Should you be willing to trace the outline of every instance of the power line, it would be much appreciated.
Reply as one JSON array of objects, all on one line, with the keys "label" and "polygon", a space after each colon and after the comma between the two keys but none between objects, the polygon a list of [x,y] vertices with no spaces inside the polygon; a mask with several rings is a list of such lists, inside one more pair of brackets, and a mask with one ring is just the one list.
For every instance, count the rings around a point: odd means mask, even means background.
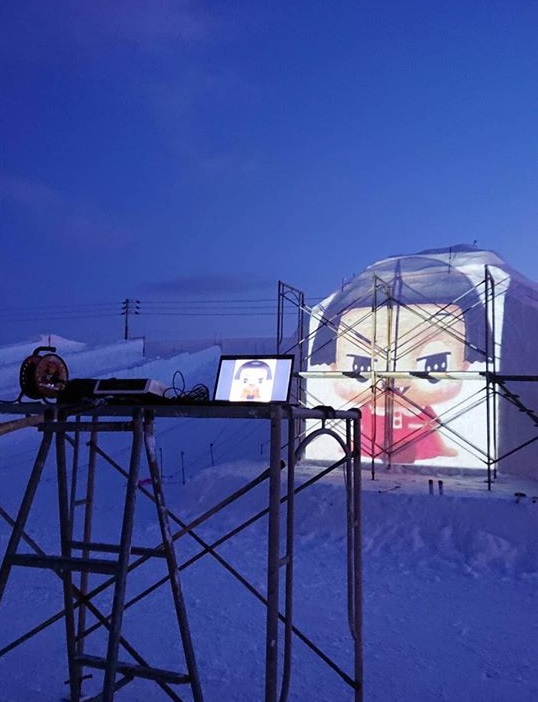
[{"label": "power line", "polygon": [[[21,306],[8,306],[0,307],[0,322],[4,324],[44,323],[57,322],[82,322],[92,319],[116,318],[120,315],[124,317],[124,338],[129,339],[132,317],[141,315],[148,320],[160,317],[191,318],[238,318],[253,317],[274,319],[279,315],[273,298],[234,298],[216,299],[204,298],[172,300],[150,300],[143,302],[137,299],[126,298],[120,303],[103,302]],[[286,310],[280,313],[286,316],[294,316],[294,312]]]},{"label": "power line", "polygon": [[[164,316],[181,317],[185,316],[202,317],[241,317],[245,316],[252,317],[254,313],[252,312],[228,312],[218,310],[220,311],[208,312],[184,312],[180,311],[168,312],[153,312],[145,313],[145,316]],[[255,312],[256,316],[274,316],[278,315],[276,310],[273,312]],[[291,315],[292,313],[285,313]]]},{"label": "power line", "polygon": [[47,321],[75,320],[79,320],[95,318],[116,317],[118,313],[116,312],[89,314],[81,314],[76,312],[71,314],[53,314],[51,315],[43,314],[36,316],[19,315],[13,316],[5,316],[0,314],[0,322],[6,322],[15,323]]},{"label": "power line", "polygon": [[86,308],[92,309],[105,307],[112,309],[117,309],[117,302],[112,302],[108,303],[90,303],[72,304],[52,305],[48,304],[27,306],[18,306],[0,307],[0,313],[5,312],[9,312],[44,309],[51,310],[76,310]]},{"label": "power line", "polygon": [[144,302],[144,305],[160,304],[166,303],[167,304],[190,304],[194,302],[199,303],[217,304],[224,303],[275,303],[275,298],[260,298],[256,299],[244,298],[231,298],[227,299],[223,298],[186,298],[179,300],[148,300]]}]

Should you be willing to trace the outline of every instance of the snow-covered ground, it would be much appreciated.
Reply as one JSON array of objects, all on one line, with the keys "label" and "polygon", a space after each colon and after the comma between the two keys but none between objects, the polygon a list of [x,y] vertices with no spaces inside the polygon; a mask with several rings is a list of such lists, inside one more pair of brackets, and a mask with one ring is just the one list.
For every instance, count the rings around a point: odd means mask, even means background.
[{"label": "snow-covered ground", "polygon": [[[370,702],[535,702],[538,698],[538,497],[538,481],[520,482],[501,474],[488,493],[484,475],[434,475],[378,471],[375,481],[363,470],[364,671],[365,699]],[[265,607],[208,553],[182,571],[182,581],[205,702],[253,702],[264,699]],[[345,493],[342,471],[338,469],[298,494],[296,504],[295,625],[346,673],[352,674],[352,643],[347,624],[345,565],[346,550]],[[268,423],[254,420],[158,420],[157,443],[169,508],[184,521],[191,520],[261,473],[268,466]],[[54,342],[68,363],[72,377],[152,377],[171,386],[174,372],[180,369],[188,389],[200,382],[212,387],[219,354],[218,346],[166,359],[144,359],[140,342],[125,342],[93,349],[55,338]],[[0,702],[56,702],[67,694],[64,625],[60,620],[0,658]],[[0,649],[62,608],[62,584],[52,572],[14,567],[0,609]],[[184,671],[169,589],[164,585],[125,612],[123,635],[152,665]],[[339,674],[324,664],[302,641],[294,639],[290,702],[351,702],[354,695]],[[15,517],[41,436],[33,428],[0,437],[0,508]],[[262,593],[265,589],[267,522],[264,516],[218,547],[218,553]],[[105,462],[98,464],[94,540],[117,541],[119,505],[124,496],[124,480]],[[45,552],[57,553],[56,485],[53,460],[49,461],[26,529]],[[267,483],[263,483],[195,530],[204,541],[213,542],[267,506]],[[12,399],[18,392],[18,366],[31,345],[0,349],[0,399]],[[155,545],[161,539],[152,502],[139,495],[135,531],[136,545]],[[150,702],[168,699],[154,683],[137,680],[116,694],[117,701]],[[130,574],[127,600],[160,579],[163,565],[155,559]],[[114,435],[102,443],[110,455],[123,466],[128,463],[129,443],[126,437]],[[178,558],[183,564],[201,549],[191,537],[177,541]],[[88,638],[87,652],[104,656],[105,637],[101,628]],[[313,477],[321,467],[306,463],[298,466],[298,484]],[[4,552],[11,529],[0,516],[0,559]],[[110,608],[110,589],[95,601],[105,611]],[[99,674],[85,683],[87,693],[98,690]],[[85,476],[85,455],[81,460],[81,485]],[[434,479],[434,495],[429,494],[428,479]],[[517,501],[513,493],[521,491],[527,496]],[[438,480],[443,480],[443,495],[438,492]],[[187,688],[178,691],[190,701]]]}]

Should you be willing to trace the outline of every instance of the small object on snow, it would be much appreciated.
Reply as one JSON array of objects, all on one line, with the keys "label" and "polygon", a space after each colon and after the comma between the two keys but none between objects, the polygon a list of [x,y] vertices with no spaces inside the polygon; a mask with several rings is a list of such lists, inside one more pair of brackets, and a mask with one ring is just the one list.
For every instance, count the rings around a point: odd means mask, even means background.
[{"label": "small object on snow", "polygon": [[398,485],[395,485],[390,487],[381,489],[378,490],[378,493],[382,493],[395,490],[400,488],[402,486]]},{"label": "small object on snow", "polygon": [[520,503],[518,502],[522,499],[520,498],[526,497],[526,493],[520,492],[515,492],[514,495],[516,498],[516,503]]},{"label": "small object on snow", "polygon": [[538,496],[533,496],[532,499],[533,504],[538,502]]},{"label": "small object on snow", "polygon": [[433,483],[433,479],[429,479],[428,481],[429,489],[429,494],[432,495],[434,494]]},{"label": "small object on snow", "polygon": [[438,486],[439,494],[442,495],[443,495],[444,491],[443,481],[442,480],[438,480]]}]

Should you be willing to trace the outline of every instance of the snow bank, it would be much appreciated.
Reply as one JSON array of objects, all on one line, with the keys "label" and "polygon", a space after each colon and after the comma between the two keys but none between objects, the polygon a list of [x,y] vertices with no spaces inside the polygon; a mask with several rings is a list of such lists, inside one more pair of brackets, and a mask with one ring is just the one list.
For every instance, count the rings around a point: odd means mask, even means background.
[{"label": "snow bank", "polygon": [[86,344],[82,342],[78,342],[54,335],[43,335],[37,341],[19,343],[0,347],[0,366],[18,363],[19,365],[26,356],[31,355],[35,348],[41,346],[54,346],[59,354],[80,351],[86,348]]},{"label": "snow bank", "polygon": [[220,352],[219,347],[215,346],[193,353],[183,353],[167,359],[152,359],[128,368],[124,366],[119,370],[114,370],[100,373],[100,377],[137,378],[152,378],[172,388],[174,375],[177,371],[182,376],[176,376],[175,386],[181,388],[184,380],[186,390],[198,383],[210,384],[210,392],[214,383]]},{"label": "snow bank", "polygon": [[[381,472],[374,482],[363,472],[363,587],[365,699],[369,702],[477,702],[534,702],[538,697],[536,658],[538,554],[538,502],[526,487],[527,497],[517,503],[511,478],[499,479],[489,494],[482,477],[445,477],[445,495],[429,496],[426,476]],[[181,573],[182,583],[205,700],[209,702],[252,702],[263,699],[266,609],[208,552]],[[346,497],[341,471],[297,494],[295,522],[294,624],[342,668],[350,673],[352,644],[346,613]],[[172,513],[190,521],[267,469],[267,421],[158,420],[157,445],[164,453],[164,491]],[[66,691],[65,629],[59,622],[0,658],[0,702],[56,702]],[[68,365],[82,376],[152,377],[169,385],[175,371],[180,370],[188,387],[200,382],[212,385],[220,350],[217,346],[163,360],[142,358],[140,346],[135,342],[72,352]],[[0,648],[63,607],[61,580],[49,571],[14,568],[0,608]],[[184,667],[177,659],[179,640],[167,586],[126,610],[124,635],[153,665],[176,670]],[[295,638],[289,702],[352,702],[353,692],[334,671]],[[33,428],[2,438],[0,506],[12,515],[16,514],[41,437]],[[261,517],[216,548],[262,594],[266,586],[267,517]],[[98,460],[93,539],[117,543],[119,511],[126,483],[108,464]],[[58,527],[55,511],[57,492],[54,460],[49,460],[26,528],[47,554],[58,552]],[[268,486],[266,481],[195,530],[211,544],[268,506]],[[155,511],[149,501],[139,494],[135,522],[135,544],[154,546],[159,540]],[[117,694],[118,701],[144,702],[162,699],[154,683],[135,680]],[[129,574],[129,597],[157,581],[165,566],[154,563]],[[108,453],[122,465],[129,465],[129,438],[116,434],[102,439]],[[184,562],[201,549],[189,535],[177,541],[178,558]],[[87,652],[102,656],[107,647],[103,635],[89,640]],[[298,465],[297,484],[309,479],[320,467],[306,463]],[[0,518],[0,561],[12,529]],[[84,486],[87,461],[86,446],[81,447],[79,486]],[[98,672],[83,684],[85,694],[98,692]],[[99,603],[105,612],[110,611],[110,590]],[[181,471],[180,454],[186,458],[185,476]],[[216,465],[208,468],[211,448]]]},{"label": "snow bank", "polygon": [[[70,377],[90,377],[99,376],[117,369],[123,369],[143,361],[143,340],[139,339],[123,341],[108,345],[87,349],[85,344],[63,340],[59,337],[52,337],[51,341],[57,340],[56,351],[63,359],[67,365]],[[38,344],[25,344],[0,348],[0,392],[2,399],[15,399],[19,390],[19,372],[22,361],[33,352]]]}]

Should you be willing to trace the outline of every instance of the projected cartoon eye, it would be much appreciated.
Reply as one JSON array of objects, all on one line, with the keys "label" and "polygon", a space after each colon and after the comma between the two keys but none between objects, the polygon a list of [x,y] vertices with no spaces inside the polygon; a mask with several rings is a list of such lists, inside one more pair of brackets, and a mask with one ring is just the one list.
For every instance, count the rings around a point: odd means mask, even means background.
[{"label": "projected cartoon eye", "polygon": [[[441,353],[433,354],[417,358],[417,362],[424,362],[424,368],[420,370],[427,372],[446,372],[448,369],[448,358],[451,352],[445,352]],[[428,378],[428,382],[435,383],[439,382],[440,378]]]},{"label": "projected cartoon eye", "polygon": [[[363,355],[348,354],[346,355],[352,359],[352,372],[361,375],[366,372],[371,372],[371,358]],[[361,377],[357,377],[356,380],[362,383],[367,382],[367,378]]]}]

